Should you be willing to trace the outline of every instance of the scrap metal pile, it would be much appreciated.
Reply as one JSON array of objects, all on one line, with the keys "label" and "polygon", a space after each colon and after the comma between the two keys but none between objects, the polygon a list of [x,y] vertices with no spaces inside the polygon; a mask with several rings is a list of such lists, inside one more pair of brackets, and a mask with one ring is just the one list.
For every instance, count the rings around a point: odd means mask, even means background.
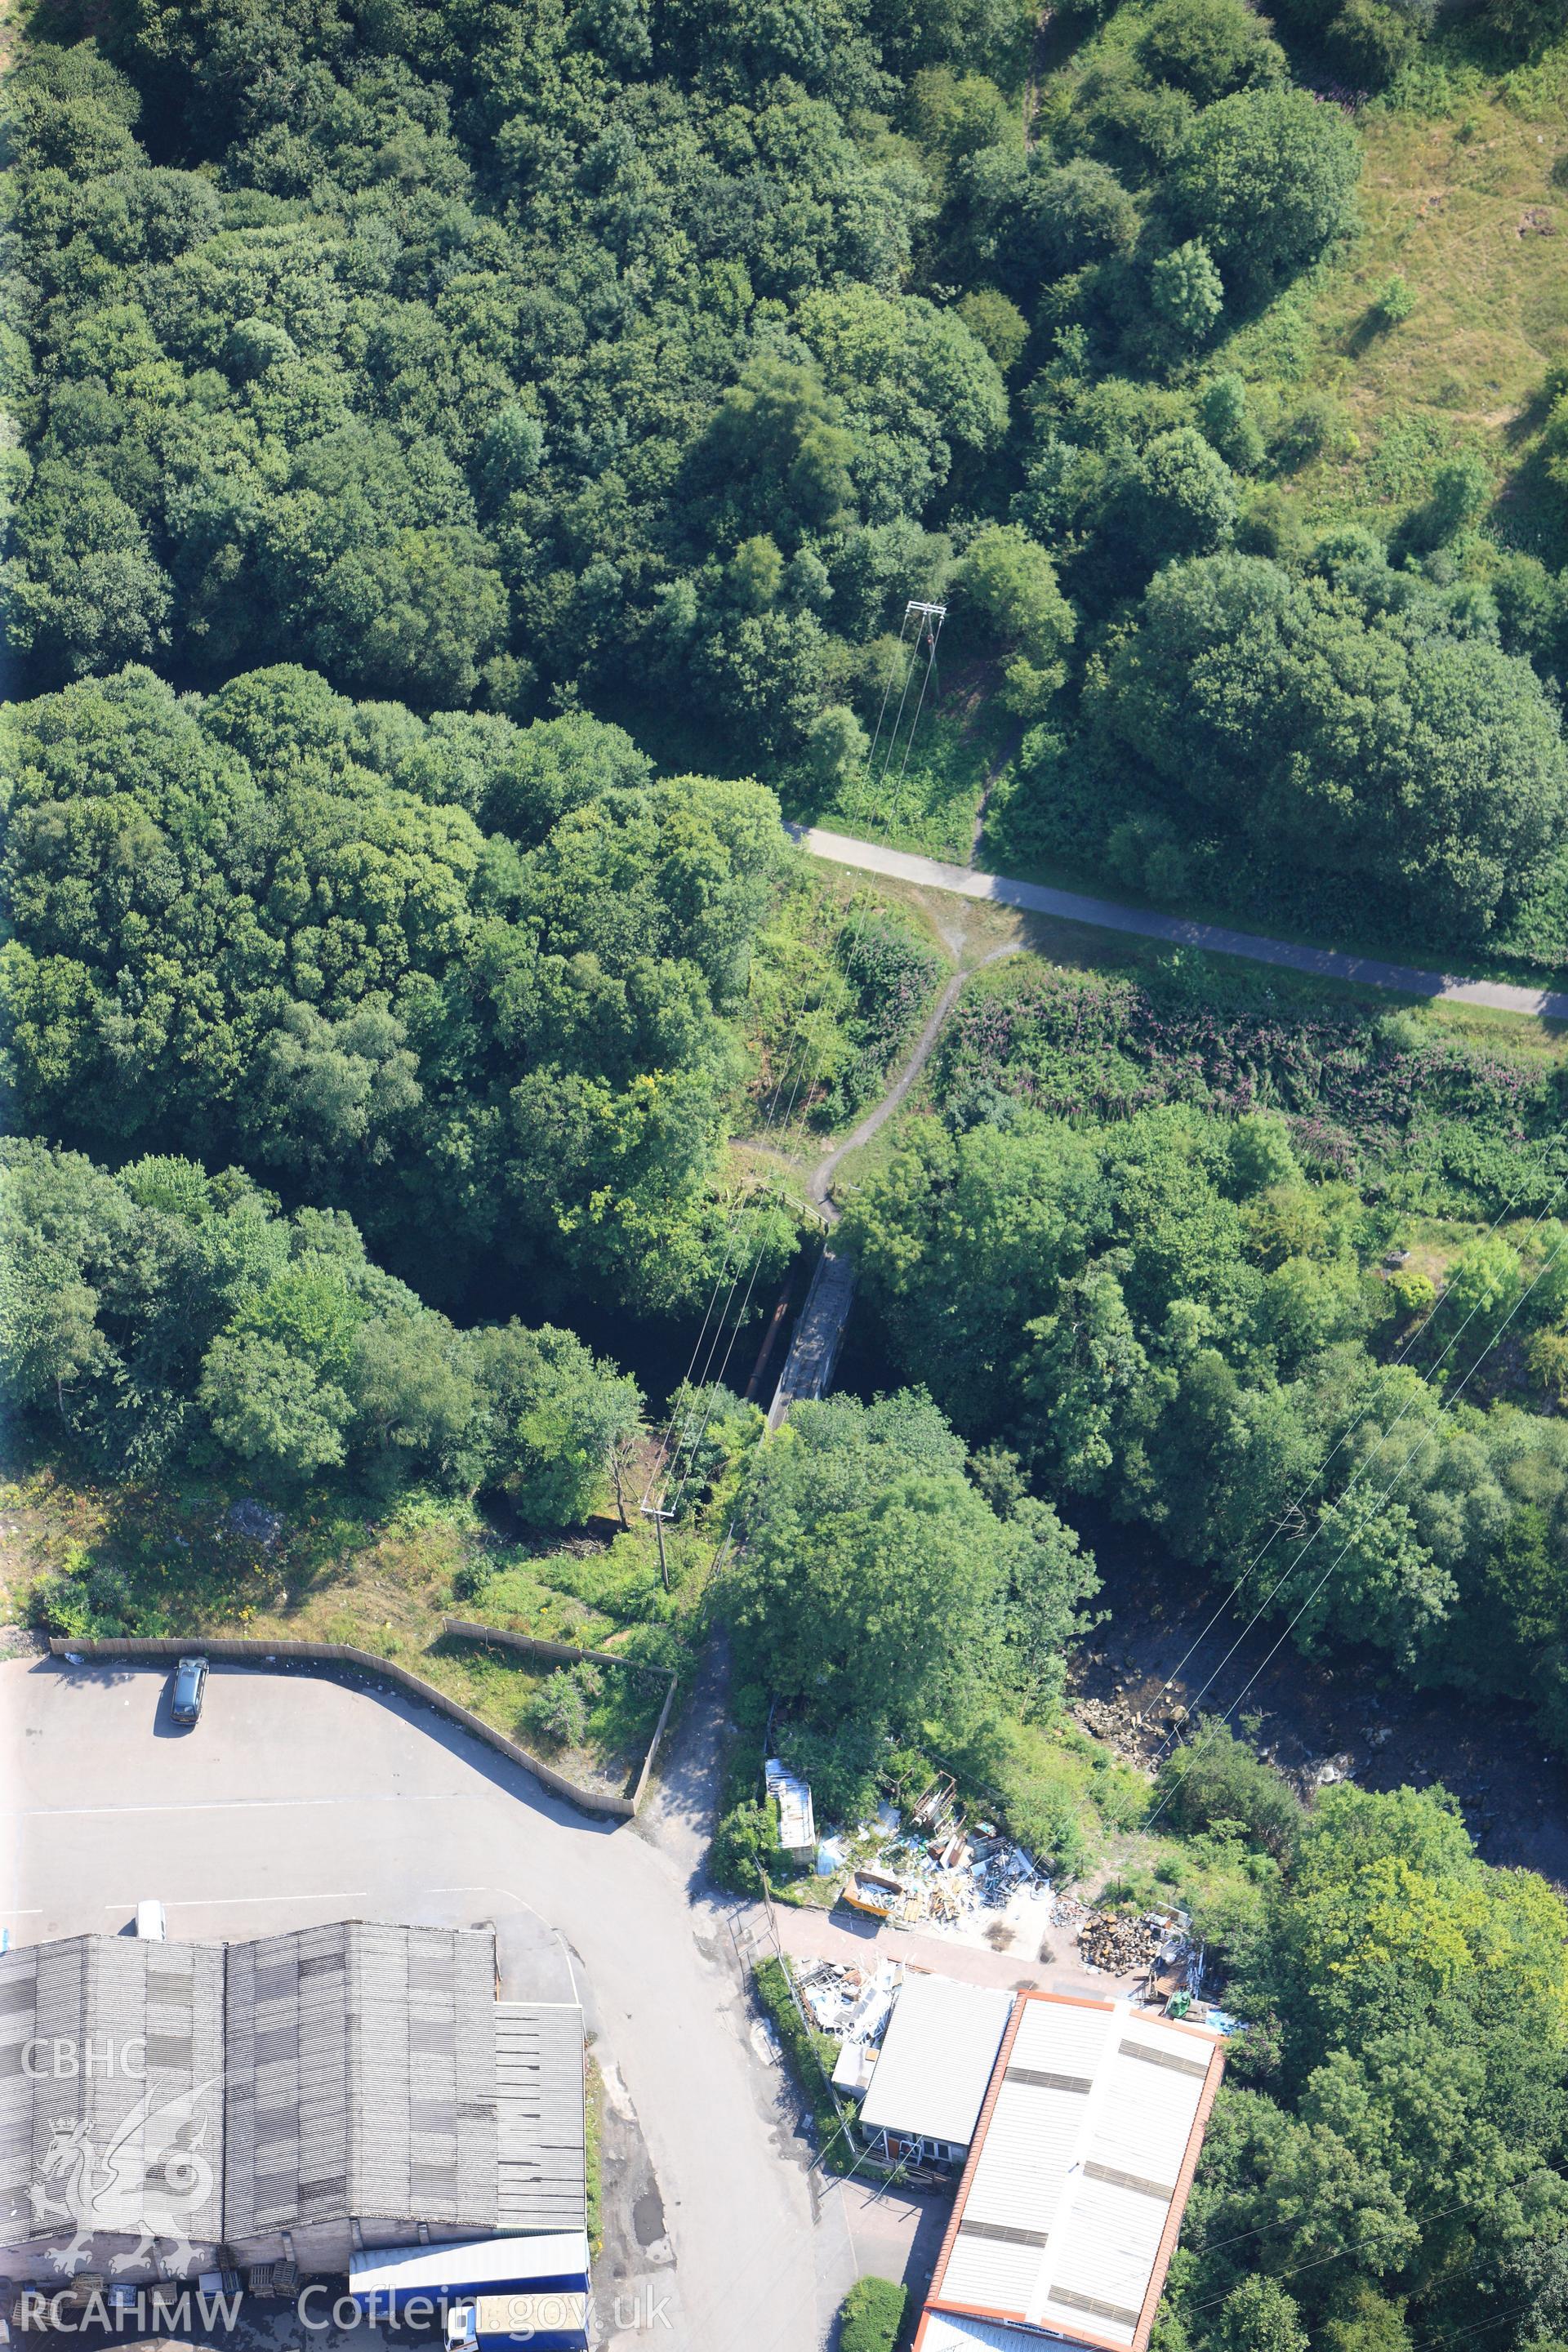
[{"label": "scrap metal pile", "polygon": [[1173,1911],[1153,1911],[1137,1915],[1087,1911],[1078,1906],[1082,1922],[1076,1930],[1079,1957],[1086,1969],[1118,1975],[1139,1973],[1162,1981],[1173,1991],[1179,1986],[1195,1992],[1202,1979],[1203,1949],[1193,1942],[1187,1914]]},{"label": "scrap metal pile", "polygon": [[1022,1890],[1048,1893],[1049,1884],[1028,1855],[985,1820],[968,1824],[950,1775],[934,1781],[912,1811],[907,1829],[899,1834],[897,1814],[879,1825],[892,1828],[871,1861],[851,1870],[842,1898],[849,1906],[902,1927],[959,1928],[980,1914],[1004,1915]]},{"label": "scrap metal pile", "polygon": [[839,2039],[840,2045],[832,2072],[835,2088],[858,2097],[868,2088],[904,1976],[903,1962],[883,1958],[876,1965],[864,1967],[824,1958],[793,1964],[797,1991],[807,2015],[818,2029]]},{"label": "scrap metal pile", "polygon": [[[1076,1944],[1079,1962],[1089,1972],[1145,1979],[1144,1998],[1189,2000],[1202,1990],[1203,1954],[1192,1938],[1187,1914],[1173,1909],[1129,1914],[1096,1908],[1054,1885],[1032,1857],[984,1819],[968,1820],[951,1775],[942,1774],[928,1787],[904,1823],[889,1804],[881,1806],[877,1821],[824,1840],[817,1852],[818,1874],[833,1878],[848,1866],[840,1898],[847,1906],[889,1926],[939,1933],[1048,1959],[1052,1948],[1041,1938],[1045,1927],[1065,1929]],[[806,2000],[817,2024],[850,2041],[875,2040],[843,2021],[865,1995],[869,1978],[854,1969],[832,1971],[821,1962],[811,1980],[823,2005]]]},{"label": "scrap metal pile", "polygon": [[881,2041],[904,1975],[903,1962],[883,1958],[875,1965],[862,1966],[822,1958],[795,1963],[795,1971],[800,1997],[815,2026],[841,2039],[876,2045]]}]

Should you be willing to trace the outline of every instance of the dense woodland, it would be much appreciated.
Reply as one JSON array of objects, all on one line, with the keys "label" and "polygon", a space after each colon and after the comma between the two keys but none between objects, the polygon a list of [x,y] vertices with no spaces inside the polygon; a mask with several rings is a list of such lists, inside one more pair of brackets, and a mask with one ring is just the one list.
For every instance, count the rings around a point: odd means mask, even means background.
[{"label": "dense woodland", "polygon": [[[5,85],[6,588],[4,1373],[26,1444],[94,1482],[258,1496],[301,1517],[326,1498],[504,1496],[531,1528],[573,1526],[636,1436],[645,1400],[571,1328],[694,1319],[737,1252],[773,1283],[800,1238],[785,1190],[729,1148],[813,1064],[805,1110],[836,1126],[874,1097],[928,1003],[941,959],[905,922],[826,900],[778,828],[863,781],[910,595],[947,598],[952,646],[1004,740],[989,851],[1110,875],[1127,889],[1474,949],[1560,886],[1568,641],[1568,381],[1542,371],[1523,532],[1476,462],[1443,462],[1394,529],[1305,530],[1289,486],[1338,426],[1263,361],[1275,308],[1354,233],[1369,109],[1440,105],[1447,72],[1531,73],[1568,32],[1564,1],[1070,0],[1042,21],[1024,0],[44,0]],[[1370,1643],[1395,1674],[1529,1697],[1553,1738],[1568,1738],[1568,1279],[1557,1066],[1439,1036],[1411,1013],[1301,1013],[1178,967],[1145,985],[1029,968],[970,990],[920,1116],[846,1220],[898,1395],[807,1409],[770,1445],[732,1393],[685,1394],[682,1488],[744,1539],[722,1589],[748,1726],[781,1702],[779,1741],[847,1819],[928,1751],[1006,1794],[1016,1831],[1071,1866],[1075,1825],[1018,1763],[1059,1713],[1065,1655],[1096,1595],[1095,1566],[1047,1498],[1092,1497],[1225,1582],[1279,1528],[1261,1593],[1303,1648]],[[1407,2352],[1481,2334],[1526,2352],[1568,2346],[1568,1920],[1542,1881],[1485,1867],[1441,1793],[1295,1795],[1217,1727],[1137,1800],[1179,1833],[1199,1921],[1246,2016],[1160,2326],[1165,2352]],[[142,1593],[79,1557],[33,1603],[62,1631],[121,1631],[146,1612]],[[740,1885],[771,1847],[765,1808],[731,1811],[717,1861]],[[1443,1286],[1389,1257],[1416,1218],[1448,1222]],[[660,1623],[680,1607],[639,1552],[632,1580]],[[1365,331],[1395,331],[1412,297],[1392,278]]]},{"label": "dense woodland", "polygon": [[[350,1209],[379,1252],[429,1295],[452,1297],[488,1252],[556,1300],[565,1289],[653,1312],[684,1303],[711,1274],[718,1207],[708,1187],[743,1066],[734,1016],[745,1002],[751,954],[785,851],[772,795],[754,785],[654,777],[624,733],[575,713],[522,729],[499,715],[443,713],[425,721],[397,705],[355,705],[302,669],[247,673],[208,698],[184,698],[145,669],[76,686],[13,710],[6,731],[15,798],[5,856],[15,935],[2,950],[16,1120],[105,1160],[174,1149],[217,1169],[236,1160],[304,1200]],[[775,1217],[771,1255],[788,1255],[794,1227]]]},{"label": "dense woodland", "polygon": [[[6,362],[22,435],[8,602],[17,684],[28,693],[139,661],[205,691],[259,664],[302,663],[349,696],[525,719],[579,705],[659,730],[676,705],[694,766],[766,773],[805,803],[856,772],[888,684],[907,595],[950,594],[957,645],[1030,733],[996,836],[1005,851],[1083,857],[1156,893],[1287,901],[1305,865],[1316,913],[1474,940],[1551,880],[1568,774],[1554,710],[1568,608],[1551,566],[1488,535],[1485,469],[1457,459],[1390,546],[1360,530],[1306,543],[1279,488],[1328,426],[1226,362],[1228,341],[1331,250],[1353,222],[1361,160],[1352,107],[1460,47],[1498,72],[1530,59],[1561,29],[1553,0],[1487,0],[1453,27],[1427,0],[1288,0],[1272,26],[1240,0],[1078,0],[1038,32],[1022,0],[908,10],[869,0],[377,5],[118,5],[83,26],[54,1],[9,85],[13,200]],[[1271,765],[1254,792],[1247,747],[1267,737]],[[1536,489],[1559,504],[1548,430]]]},{"label": "dense woodland", "polygon": [[1541,1878],[1483,1865],[1451,1803],[1437,1791],[1325,1790],[1304,1815],[1284,1785],[1222,1737],[1184,1787],[1174,1767],[1166,1777],[1194,1827],[1247,1859],[1227,1916],[1207,1916],[1237,1970],[1235,1991],[1254,2021],[1226,2071],[1155,2336],[1164,2352],[1207,2345],[1226,2352],[1413,2352],[1413,2347],[1482,2340],[1543,2347],[1562,2343],[1568,2312],[1568,2198],[1563,2182],[1563,1902]]},{"label": "dense woodland", "polygon": [[[358,1231],[343,1212],[303,1209],[289,1216],[237,1169],[210,1179],[190,1160],[150,1156],[109,1175],[80,1156],[16,1139],[3,1144],[0,1243],[6,1271],[5,1402],[55,1414],[81,1457],[97,1475],[144,1480],[185,1461],[287,1498],[342,1465],[384,1501],[411,1476],[471,1492],[481,1486],[508,1492],[538,1525],[576,1524],[599,1496],[608,1451],[636,1430],[643,1402],[634,1383],[596,1360],[570,1330],[510,1325],[460,1330],[368,1260]],[[116,1599],[88,1581],[83,1632],[95,1615],[114,1625]]]},{"label": "dense woodland", "polygon": [[[948,1035],[938,1084],[941,1113],[911,1123],[905,1150],[849,1203],[846,1222],[897,1373],[922,1380],[972,1444],[1010,1448],[1046,1492],[1092,1497],[1158,1531],[1180,1559],[1235,1579],[1310,1654],[1332,1641],[1371,1643],[1404,1675],[1532,1699],[1553,1739],[1568,1736],[1568,1433],[1559,1410],[1568,1360],[1568,1242],[1556,1067],[1446,1038],[1409,1012],[1290,1021],[1257,984],[1174,974],[1145,986],[1037,969],[977,984]],[[1441,1288],[1396,1246],[1423,1214],[1448,1234]]]}]

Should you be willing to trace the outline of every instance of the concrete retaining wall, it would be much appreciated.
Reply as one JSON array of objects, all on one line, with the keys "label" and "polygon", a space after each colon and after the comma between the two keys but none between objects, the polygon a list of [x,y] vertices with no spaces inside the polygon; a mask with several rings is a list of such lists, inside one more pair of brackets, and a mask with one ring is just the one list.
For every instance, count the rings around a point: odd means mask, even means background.
[{"label": "concrete retaining wall", "polygon": [[[192,1635],[183,1639],[135,1638],[93,1640],[51,1636],[50,1652],[95,1661],[171,1660],[198,1651],[209,1659],[258,1665],[275,1662],[347,1666],[392,1683],[456,1723],[536,1778],[548,1790],[585,1810],[621,1820],[633,1817],[644,1794],[675,1696],[676,1681],[672,1674],[661,1714],[632,1794],[628,1797],[582,1786],[562,1774],[431,1684],[395,1662],[350,1645],[318,1642]],[[511,1647],[566,1664],[585,1657],[626,1670],[629,1662],[603,1652],[585,1652],[456,1620],[447,1620],[446,1631],[495,1645]]]},{"label": "concrete retaining wall", "polygon": [[528,1654],[558,1663],[573,1664],[584,1659],[626,1672],[630,1671],[665,1679],[670,1670],[644,1664],[605,1650],[579,1648],[520,1633],[491,1628],[467,1621],[449,1617],[443,1619],[444,1632],[489,1644],[512,1648]]},{"label": "concrete retaining wall", "polygon": [[646,1664],[608,1651],[574,1647],[532,1635],[497,1629],[454,1618],[443,1619],[444,1632],[489,1644],[513,1648],[524,1654],[555,1663],[571,1664],[585,1659],[624,1672],[632,1672],[665,1681],[668,1685],[663,1705],[630,1799],[624,1801],[630,1812],[636,1813],[647,1788],[673,1706],[678,1686],[677,1676],[670,1669]]}]

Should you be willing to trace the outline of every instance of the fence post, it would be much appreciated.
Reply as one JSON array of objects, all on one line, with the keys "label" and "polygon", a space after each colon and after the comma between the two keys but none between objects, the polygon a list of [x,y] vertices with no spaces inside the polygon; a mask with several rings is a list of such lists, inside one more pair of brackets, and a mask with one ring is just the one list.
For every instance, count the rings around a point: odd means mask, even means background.
[{"label": "fence post", "polygon": [[816,2048],[814,2031],[803,2003],[787,1956],[779,1943],[770,1883],[765,1865],[759,1861],[757,1865],[766,1901],[770,1924],[783,1974],[814,2062],[829,2096],[838,2121],[839,2130],[849,2137],[849,2123],[836,2086],[823,2066]]}]

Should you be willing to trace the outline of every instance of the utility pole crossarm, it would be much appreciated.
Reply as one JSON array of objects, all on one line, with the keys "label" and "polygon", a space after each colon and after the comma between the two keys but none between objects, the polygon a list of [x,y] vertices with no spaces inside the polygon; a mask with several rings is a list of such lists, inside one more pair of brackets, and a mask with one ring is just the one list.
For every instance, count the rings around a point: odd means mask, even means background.
[{"label": "utility pole crossarm", "polygon": [[652,1517],[656,1527],[662,1586],[667,1594],[670,1590],[665,1543],[664,1522],[676,1517],[674,1511],[646,1500],[639,1507],[641,1514]]}]

